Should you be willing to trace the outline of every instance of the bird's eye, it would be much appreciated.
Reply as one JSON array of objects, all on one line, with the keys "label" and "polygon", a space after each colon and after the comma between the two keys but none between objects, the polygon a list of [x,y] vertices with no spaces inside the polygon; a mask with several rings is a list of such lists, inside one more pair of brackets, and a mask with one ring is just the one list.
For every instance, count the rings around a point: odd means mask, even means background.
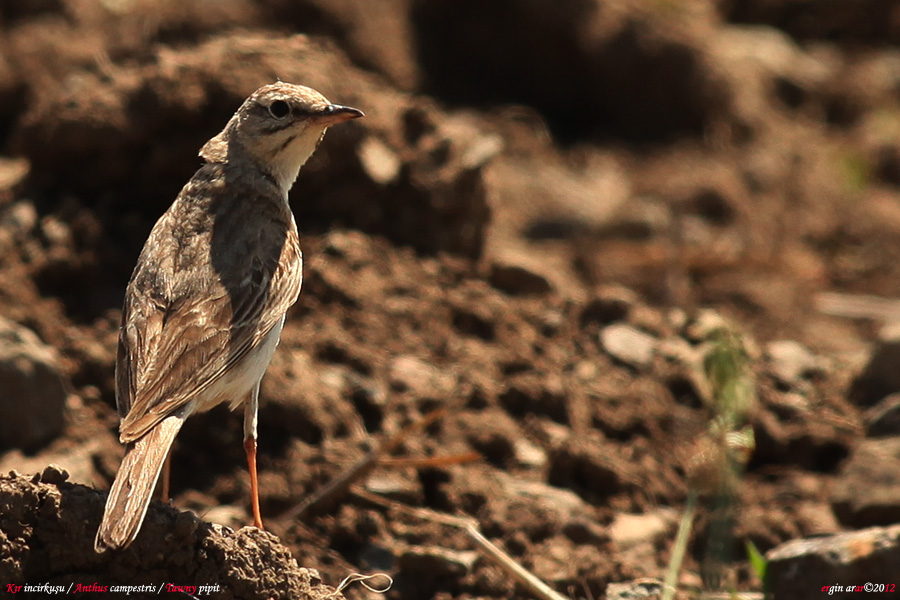
[{"label": "bird's eye", "polygon": [[291,111],[290,107],[287,102],[280,100],[276,100],[270,104],[268,108],[269,112],[273,117],[277,119],[281,119],[289,115]]}]

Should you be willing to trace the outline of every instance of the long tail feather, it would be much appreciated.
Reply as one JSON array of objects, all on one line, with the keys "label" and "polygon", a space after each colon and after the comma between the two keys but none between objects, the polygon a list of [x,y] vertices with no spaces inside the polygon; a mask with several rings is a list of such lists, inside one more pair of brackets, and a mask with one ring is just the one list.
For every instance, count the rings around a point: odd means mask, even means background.
[{"label": "long tail feather", "polygon": [[141,438],[127,446],[125,454],[107,499],[103,518],[95,539],[95,550],[102,553],[107,549],[120,549],[126,547],[136,538],[144,519],[163,464],[176,435],[185,421],[179,416],[170,416],[159,423]]}]

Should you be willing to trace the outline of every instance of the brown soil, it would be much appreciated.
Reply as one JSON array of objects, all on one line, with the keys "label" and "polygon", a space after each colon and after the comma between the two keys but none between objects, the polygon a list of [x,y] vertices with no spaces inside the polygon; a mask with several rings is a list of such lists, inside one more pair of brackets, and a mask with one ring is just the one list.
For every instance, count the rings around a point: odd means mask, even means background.
[{"label": "brown soil", "polygon": [[[311,568],[332,588],[351,572],[389,572],[395,581],[389,598],[511,598],[525,595],[503,571],[479,557],[466,533],[401,509],[399,504],[476,519],[483,534],[564,595],[601,598],[608,583],[664,573],[677,520],[689,492],[687,471],[712,415],[685,354],[701,349],[696,325],[709,307],[731,319],[760,347],[773,340],[796,339],[817,353],[821,367],[797,381],[785,381],[755,352],[760,402],[751,417],[757,447],[743,479],[734,527],[723,548],[708,550],[710,519],[701,510],[682,581],[696,586],[709,551],[725,561],[732,586],[758,590],[742,549],[746,539],[765,551],[788,539],[842,529],[831,511],[829,484],[861,434],[862,412],[846,396],[879,323],[818,313],[815,298],[822,290],[900,296],[900,12],[888,1],[855,2],[852,15],[813,10],[801,20],[794,0],[567,0],[555,3],[457,0],[289,0],[180,2],[70,0],[0,1],[0,162],[0,314],[30,328],[57,351],[71,389],[63,435],[27,456],[15,448],[0,456],[2,468],[40,474],[47,463],[69,461],[70,481],[2,480],[15,496],[22,532],[0,523],[0,583],[96,581],[104,585],[167,581],[223,584],[232,597],[268,597],[318,585]],[[114,355],[122,292],[146,234],[197,165],[196,151],[218,131],[249,91],[277,79],[305,84],[367,113],[366,119],[331,131],[292,192],[306,263],[304,286],[263,386],[259,428],[262,509],[268,525],[291,555],[260,532],[227,533],[156,504],[134,549],[111,559],[90,554],[102,502],[106,490],[121,457],[114,406]],[[177,440],[173,464],[174,507],[236,528],[250,522],[240,417],[219,409],[190,419]],[[438,421],[403,438],[393,458],[479,456],[461,464],[379,465],[355,491],[294,520],[279,517],[384,441],[438,407],[447,411]],[[601,342],[601,330],[620,321],[652,336],[658,351],[643,364],[615,358]],[[622,513],[667,514],[663,534],[632,546],[606,528]],[[244,564],[215,559],[245,545],[256,548]]]}]

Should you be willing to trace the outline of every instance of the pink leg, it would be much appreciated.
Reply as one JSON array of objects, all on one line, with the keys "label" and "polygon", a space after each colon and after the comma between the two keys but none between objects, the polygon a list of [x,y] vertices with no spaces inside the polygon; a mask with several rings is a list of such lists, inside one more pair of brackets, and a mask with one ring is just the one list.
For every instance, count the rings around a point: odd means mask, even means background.
[{"label": "pink leg", "polygon": [[256,459],[257,447],[257,440],[254,438],[249,438],[244,441],[244,446],[247,457],[248,466],[250,475],[252,511],[254,520],[254,526],[262,530],[264,530],[260,512],[259,501],[257,471]]},{"label": "pink leg", "polygon": [[259,499],[256,456],[257,456],[257,417],[258,405],[259,383],[256,384],[244,406],[244,447],[247,459],[250,476],[252,509],[255,527],[264,530],[259,505]]},{"label": "pink leg", "polygon": [[170,472],[172,451],[171,447],[167,454],[162,470],[161,493],[161,498],[162,502],[168,504],[170,501]]}]

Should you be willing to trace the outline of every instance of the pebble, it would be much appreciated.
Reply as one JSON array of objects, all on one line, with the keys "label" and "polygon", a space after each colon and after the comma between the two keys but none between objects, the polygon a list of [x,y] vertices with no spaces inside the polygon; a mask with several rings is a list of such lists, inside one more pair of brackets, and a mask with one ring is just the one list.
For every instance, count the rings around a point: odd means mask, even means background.
[{"label": "pebble", "polygon": [[604,328],[600,333],[600,340],[603,347],[611,356],[631,366],[641,368],[647,367],[652,363],[657,347],[657,340],[652,336],[623,323],[615,323]]},{"label": "pebble", "polygon": [[[864,590],[846,589],[847,585],[891,584],[896,582],[896,565],[900,564],[900,524],[886,527],[876,527],[828,536],[787,541],[766,553],[767,564],[766,571],[767,587],[772,600],[819,597],[823,598],[852,599],[869,596]],[[895,594],[873,594],[877,596],[892,596]],[[823,590],[823,585],[827,585],[831,589]]]},{"label": "pebble", "polygon": [[793,340],[780,340],[771,342],[766,347],[766,353],[769,359],[773,374],[785,384],[792,385],[810,376],[820,369],[819,362],[816,356],[805,346]]}]

